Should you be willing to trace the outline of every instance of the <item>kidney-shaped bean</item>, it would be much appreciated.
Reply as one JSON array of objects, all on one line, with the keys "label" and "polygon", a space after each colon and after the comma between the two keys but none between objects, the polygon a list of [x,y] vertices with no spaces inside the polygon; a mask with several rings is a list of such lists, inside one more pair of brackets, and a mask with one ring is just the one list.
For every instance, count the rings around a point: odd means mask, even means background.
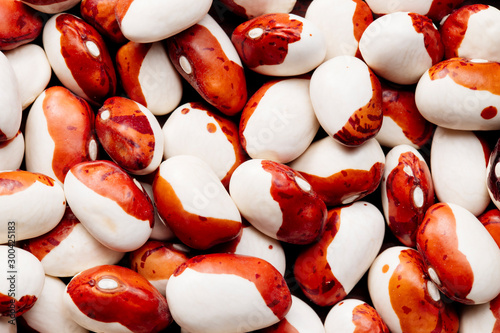
[{"label": "kidney-shaped bean", "polygon": [[392,82],[405,85],[416,83],[422,74],[432,66],[442,60],[444,53],[444,49],[439,32],[431,20],[426,16],[412,12],[394,12],[380,17],[373,21],[364,32],[360,40],[359,45],[362,57],[375,73]]},{"label": "kidney-shaped bean", "polygon": [[197,157],[189,155],[178,155],[170,158],[161,163],[153,183],[153,194],[159,215],[184,244],[197,249],[207,249],[217,244],[232,240],[240,234],[242,226],[240,213],[223,185],[217,176],[207,163]]},{"label": "kidney-shaped bean", "polygon": [[500,63],[488,61],[481,59],[452,58],[438,63],[427,70],[421,77],[418,82],[415,93],[415,99],[417,107],[424,118],[438,126],[458,130],[500,130],[500,116],[497,112],[500,108],[500,89],[495,78],[500,74]]},{"label": "kidney-shaped bean", "polygon": [[387,152],[384,174],[381,184],[382,205],[386,221],[390,229],[400,242],[409,247],[416,247],[416,233],[420,224],[422,221],[427,210],[434,202],[434,188],[430,170],[422,155],[413,147],[406,145],[399,145]]},{"label": "kidney-shaped bean", "polygon": [[208,12],[212,4],[212,0],[184,0],[162,1],[136,0],[123,0],[116,3],[115,14],[122,32],[125,37],[130,40],[139,43],[147,43],[159,41],[172,36],[188,28],[202,19]]},{"label": "kidney-shaped bean", "polygon": [[247,21],[236,27],[232,33],[231,39],[243,62],[249,69],[261,74],[275,76],[291,76],[304,74],[312,70],[322,63],[326,54],[326,41],[322,32],[316,25],[302,17],[294,14],[280,13],[273,13],[260,16]]},{"label": "kidney-shaped bean", "polygon": [[167,48],[171,60],[176,69],[205,100],[226,115],[233,115],[241,111],[247,100],[247,88],[244,70],[237,52],[228,36],[222,28],[210,15],[206,15],[198,23],[166,40]]},{"label": "kidney-shaped bean", "polygon": [[251,158],[269,159],[281,163],[288,163],[301,155],[307,148],[313,140],[319,128],[319,124],[315,115],[309,94],[310,80],[305,78],[291,78],[267,82],[261,86],[246,104],[241,115],[239,130],[242,146]]},{"label": "kidney-shaped bean", "polygon": [[383,116],[382,107],[382,92],[379,80],[368,66],[361,60],[353,56],[337,56],[323,63],[313,72],[310,85],[310,95],[315,114],[322,128],[337,141],[348,146],[359,146],[377,134],[381,128]]},{"label": "kidney-shaped bean", "polygon": [[377,189],[382,179],[385,161],[385,154],[376,139],[369,139],[363,145],[356,147],[348,147],[339,143],[331,137],[326,137],[312,143],[303,154],[289,164],[292,168],[300,173],[311,185],[314,190],[328,206],[337,206],[350,203],[363,198]]},{"label": "kidney-shaped bean", "polygon": [[154,208],[148,195],[136,179],[132,178],[116,164],[110,161],[97,160],[89,162],[82,162],[72,167],[67,174],[64,184],[64,190],[68,203],[76,217],[97,240],[110,249],[121,252],[133,251],[143,245],[151,234],[154,221]]},{"label": "kidney-shaped bean", "polygon": [[76,96],[66,88],[59,86],[52,86],[40,94],[33,104],[27,117],[25,129],[25,142],[26,150],[25,154],[26,170],[33,172],[39,172],[56,179],[61,186],[69,169],[80,162],[96,160],[98,153],[98,145],[94,131],[94,112],[86,101]]},{"label": "kidney-shaped bean", "polygon": [[162,161],[164,140],[162,131],[158,120],[149,109],[138,103],[127,98],[117,96],[107,99],[97,113],[95,121],[95,127],[97,136],[104,149],[113,160],[121,167],[132,174],[141,175],[149,174],[156,170]]},{"label": "kidney-shaped bean", "polygon": [[306,244],[316,241],[322,234],[327,213],[325,204],[314,191],[309,183],[297,172],[286,165],[268,160],[252,159],[241,164],[235,171],[230,181],[229,188],[231,196],[243,217],[257,229],[270,237],[293,244]]},{"label": "kidney-shaped bean", "polygon": [[462,57],[472,59],[477,58],[500,62],[500,10],[492,6],[480,4],[474,4],[463,6],[452,13],[445,19],[440,28],[440,31],[445,49],[445,58]]},{"label": "kidney-shaped bean", "polygon": [[64,214],[66,203],[63,188],[51,178],[42,174],[21,170],[7,171],[0,172],[0,221],[4,227],[0,232],[0,243],[7,243],[9,232],[8,226],[15,230],[16,240],[23,240],[39,236],[49,231],[57,225]]},{"label": "kidney-shaped bean", "polygon": [[104,332],[126,332],[149,333],[160,332],[171,324],[172,319],[166,299],[144,278],[136,272],[124,267],[112,265],[102,265],[85,270],[74,276],[67,285],[63,297],[64,307],[74,321],[91,331]]},{"label": "kidney-shaped bean", "polygon": [[79,17],[66,13],[53,15],[46,23],[43,32],[43,46],[54,72],[63,85],[79,96],[97,104],[101,103],[107,98],[116,94],[117,80],[114,66],[105,42],[96,29]]},{"label": "kidney-shaped bean", "polygon": [[252,331],[272,325],[283,319],[290,309],[292,302],[290,291],[282,275],[269,263],[264,260],[254,257],[231,254],[210,254],[193,257],[178,268],[171,277],[167,285],[166,294],[169,306],[175,322],[184,329],[193,333],[227,333]]},{"label": "kidney-shaped bean", "polygon": [[395,246],[387,249],[378,255],[370,268],[368,276],[368,286],[370,296],[375,308],[389,328],[392,333],[435,332],[458,332],[459,322],[455,308],[450,304],[442,299],[437,287],[428,277],[424,263],[418,251],[412,248],[400,246]]},{"label": "kidney-shaped bean", "polygon": [[464,304],[479,304],[489,302],[500,293],[500,250],[493,238],[477,218],[463,207],[450,203],[437,203],[429,208],[417,233],[417,248],[424,260],[426,270],[441,292],[451,299]]},{"label": "kidney-shaped bean", "polygon": [[367,202],[359,201],[352,204],[330,210],[324,232],[320,240],[298,254],[294,267],[294,276],[305,295],[315,303],[321,306],[331,306],[345,298],[367,271],[380,250],[384,238],[385,226],[383,215],[374,205]]}]

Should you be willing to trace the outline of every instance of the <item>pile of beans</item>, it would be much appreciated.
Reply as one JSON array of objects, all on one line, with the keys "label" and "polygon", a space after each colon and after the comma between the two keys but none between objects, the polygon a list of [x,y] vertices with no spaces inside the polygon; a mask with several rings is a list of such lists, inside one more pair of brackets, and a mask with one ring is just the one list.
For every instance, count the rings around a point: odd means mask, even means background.
[{"label": "pile of beans", "polygon": [[496,332],[500,324],[500,114],[500,8],[494,1],[328,0],[3,0],[0,4],[0,266],[0,332],[166,332],[203,333],[284,332],[315,333],[356,332]]}]

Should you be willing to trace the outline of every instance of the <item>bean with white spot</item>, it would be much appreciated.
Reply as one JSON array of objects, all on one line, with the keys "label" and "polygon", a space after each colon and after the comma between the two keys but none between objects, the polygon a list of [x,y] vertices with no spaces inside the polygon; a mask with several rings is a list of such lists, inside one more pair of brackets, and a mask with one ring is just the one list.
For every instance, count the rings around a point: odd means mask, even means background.
[{"label": "bean with white spot", "polygon": [[152,333],[159,332],[171,324],[172,319],[166,299],[144,278],[136,272],[124,267],[112,265],[103,265],[94,267],[81,272],[73,277],[67,285],[62,297],[65,310],[78,324],[92,331],[103,332],[128,333],[132,332],[141,333]]},{"label": "bean with white spot", "polygon": [[427,275],[424,263],[418,251],[412,248],[401,246],[394,246],[388,248],[378,255],[370,268],[368,276],[368,287],[370,296],[376,310],[387,325],[391,332],[396,333],[409,332],[458,332],[459,319],[455,308],[442,298],[437,287]]},{"label": "bean with white spot", "polygon": [[436,203],[428,209],[417,233],[417,248],[422,257],[431,278],[436,284],[441,292],[451,299],[460,303],[469,304],[482,304],[490,301],[500,293],[500,284],[496,283],[500,280],[500,250],[495,241],[482,224],[473,214],[466,209],[458,205],[450,203]]},{"label": "bean with white spot", "polygon": [[268,236],[278,240],[294,244],[308,244],[317,240],[322,234],[327,213],[325,204],[314,191],[311,186],[298,172],[283,164],[269,160],[257,159],[252,159],[241,164],[234,172],[229,185],[229,191],[241,214],[253,226]]},{"label": "bean with white spot", "polygon": [[434,202],[434,187],[430,170],[423,156],[414,148],[408,145],[398,145],[389,151],[386,156],[386,160],[384,174],[381,184],[382,205],[386,221],[390,229],[400,242],[409,247],[415,247],[416,243],[416,232],[427,210]]}]

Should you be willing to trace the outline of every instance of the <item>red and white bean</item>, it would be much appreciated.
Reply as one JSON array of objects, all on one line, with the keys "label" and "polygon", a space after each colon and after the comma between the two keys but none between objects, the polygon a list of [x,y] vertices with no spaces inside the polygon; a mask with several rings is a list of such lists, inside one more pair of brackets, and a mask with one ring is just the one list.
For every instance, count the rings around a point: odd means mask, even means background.
[{"label": "red and white bean", "polygon": [[229,37],[222,28],[210,15],[206,15],[194,25],[170,38],[166,41],[168,53],[173,64],[177,70],[205,100],[226,115],[234,115],[241,111],[247,100],[247,88],[244,70],[239,56]]},{"label": "red and white bean", "polygon": [[500,130],[500,116],[497,112],[500,108],[500,92],[495,79],[500,73],[500,63],[480,59],[452,58],[438,63],[430,68],[421,76],[416,87],[415,98],[417,107],[424,118],[438,126],[458,130]]},{"label": "red and white bean", "polygon": [[[372,204],[362,201],[358,201],[353,204],[333,209],[328,212],[328,219],[321,239],[308,248],[300,252],[294,264],[294,276],[305,295],[315,303],[321,306],[331,306],[345,298],[367,271],[380,250],[384,239],[385,225],[382,213]],[[345,256],[346,251],[351,255]]]},{"label": "red and white bean", "polygon": [[5,227],[0,232],[0,243],[6,243],[10,240],[8,226],[11,225],[11,230],[15,231],[15,240],[24,240],[39,236],[49,231],[57,225],[63,216],[66,206],[66,201],[63,188],[53,179],[45,175],[22,170],[16,170],[14,171],[4,171],[0,172],[0,219]]},{"label": "red and white bean", "polygon": [[418,228],[422,221],[426,212],[430,206],[434,204],[434,188],[430,170],[422,155],[415,149],[407,145],[398,145],[389,151],[386,156],[384,176],[381,183],[381,199],[386,222],[393,233],[401,243],[409,247],[416,247],[416,235]]},{"label": "red and white bean", "polygon": [[31,106],[26,122],[25,133],[25,143],[26,149],[25,156],[26,170],[33,172],[40,172],[55,179],[61,186],[69,169],[80,162],[96,160],[98,153],[98,143],[94,133],[94,120],[95,116],[93,111],[87,102],[62,86],[53,86],[42,92]]},{"label": "red and white bean", "polygon": [[359,42],[359,49],[364,60],[373,71],[382,77],[394,83],[406,85],[416,83],[424,72],[444,58],[444,49],[439,32],[430,18],[413,12],[404,12],[400,11],[381,16],[366,28]]},{"label": "red and white bean", "polygon": [[265,84],[249,99],[241,115],[239,127],[240,139],[243,147],[250,157],[256,159],[269,159],[281,163],[288,163],[301,155],[312,142],[319,128],[319,124],[313,109],[309,92],[310,79],[292,78],[272,81]]},{"label": "red and white bean", "polygon": [[368,281],[369,294],[376,310],[387,325],[390,331],[394,333],[411,332],[458,332],[459,320],[455,308],[442,299],[439,290],[426,273],[424,262],[418,251],[412,248],[401,246],[394,246],[385,250],[378,255],[369,270]]},{"label": "red and white bean", "polygon": [[83,271],[74,276],[68,284],[62,297],[65,310],[73,320],[83,327],[96,332],[120,332],[154,333],[158,332],[170,325],[172,319],[167,302],[164,296],[143,277],[134,271],[124,267],[112,265],[105,265],[94,267]]},{"label": "red and white bean", "polygon": [[300,157],[290,163],[291,167],[302,175],[311,185],[313,189],[328,206],[336,206],[348,204],[361,199],[375,191],[382,180],[385,162],[384,152],[376,139],[369,139],[363,145],[356,147],[348,147],[339,143],[331,137],[326,137],[312,143]]},{"label": "red and white bean", "polygon": [[436,203],[428,209],[417,233],[417,247],[424,261],[429,276],[443,294],[455,301],[466,304],[480,304],[488,302],[495,298],[500,292],[500,286],[497,282],[500,277],[500,250],[495,241],[482,224],[473,214],[463,207],[450,203]]},{"label": "red and white bean", "polygon": [[310,89],[310,95],[315,114],[322,128],[337,141],[347,146],[359,146],[377,134],[381,128],[383,116],[382,107],[382,90],[379,80],[365,62],[353,56],[337,56],[321,64],[314,72],[311,78]]},{"label": "red and white bean", "polygon": [[132,251],[140,247],[147,241],[151,234],[154,221],[154,211],[152,203],[147,194],[138,181],[134,179],[116,164],[110,161],[102,160],[83,162],[74,166],[68,171],[64,183],[64,192],[72,211],[89,232],[93,236],[105,246],[115,251],[124,252]]},{"label": "red and white bean", "polygon": [[146,107],[155,115],[159,116],[167,114],[174,110],[178,105],[182,97],[183,88],[180,77],[173,65],[164,47],[161,42],[151,43],[139,43],[129,42],[121,47],[117,52],[116,60],[116,64],[123,88],[130,98]]},{"label": "red and white bean", "polygon": [[139,103],[129,99],[121,97],[112,97],[107,99],[97,113],[95,120],[95,130],[97,137],[103,148],[114,161],[122,168],[134,175],[143,175],[150,174],[158,168],[162,160],[164,142],[160,124],[151,111]]},{"label": "red and white bean", "polygon": [[456,10],[446,17],[440,28],[445,49],[445,58],[462,57],[472,59],[487,59],[485,60],[500,62],[500,10],[494,7],[487,5],[475,4],[462,7]]},{"label": "red and white bean", "polygon": [[197,256],[180,265],[170,278],[166,290],[166,295],[172,316],[181,327],[192,333],[223,333],[246,332],[268,327],[282,320],[289,311],[292,304],[290,291],[282,275],[270,264],[264,260],[255,257],[232,254],[211,254]]},{"label": "red and white bean", "polygon": [[130,40],[139,43],[149,43],[159,41],[165,39],[183,31],[201,20],[208,12],[212,3],[212,0],[181,0],[167,1],[131,0],[121,0],[116,3],[115,14],[120,28],[124,36]]},{"label": "red and white bean", "polygon": [[312,70],[324,61],[326,54],[326,41],[322,31],[311,22],[304,18],[294,14],[280,13],[273,13],[260,16],[247,21],[236,27],[232,33],[231,39],[243,62],[249,69],[261,74],[273,76],[291,76],[304,74]]},{"label": "red and white bean", "polygon": [[50,64],[55,74],[65,87],[86,100],[99,104],[116,93],[117,80],[114,65],[104,40],[97,30],[77,16],[66,13],[61,13],[53,16],[46,22],[43,32],[43,46]]},{"label": "red and white bean", "polygon": [[237,207],[224,186],[215,173],[206,162],[192,155],[176,155],[162,162],[153,182],[153,194],[157,209],[160,216],[173,232],[184,244],[196,249],[207,249],[217,244],[229,241],[235,238],[240,234],[242,226],[241,217]]},{"label": "red and white bean", "polygon": [[244,218],[257,229],[268,236],[278,240],[294,244],[309,244],[319,239],[323,231],[327,213],[325,204],[314,191],[311,186],[298,172],[283,164],[269,160],[257,159],[251,159],[241,164],[234,172],[229,185],[229,192],[239,211]]}]

